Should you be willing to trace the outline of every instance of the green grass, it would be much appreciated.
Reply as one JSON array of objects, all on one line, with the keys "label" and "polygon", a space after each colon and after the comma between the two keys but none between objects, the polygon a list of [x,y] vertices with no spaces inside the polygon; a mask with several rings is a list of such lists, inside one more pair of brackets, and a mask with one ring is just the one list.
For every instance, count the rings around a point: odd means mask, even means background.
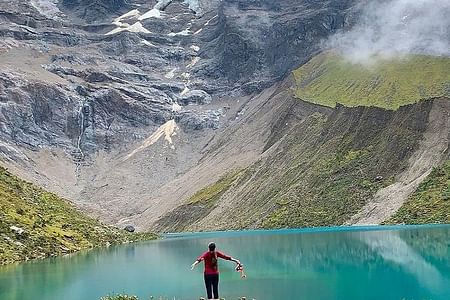
[{"label": "green grass", "polygon": [[194,224],[209,214],[214,208],[221,197],[234,186],[237,181],[242,179],[246,174],[245,168],[240,170],[235,170],[227,173],[216,182],[201,189],[192,196],[182,205],[176,208],[158,220],[158,225],[164,232],[177,232],[186,231],[191,224]]},{"label": "green grass", "polygon": [[237,179],[233,184],[233,189],[238,189],[232,204],[240,214],[223,216],[225,221],[230,220],[228,226],[233,229],[248,228],[275,228],[341,225],[361,209],[378,190],[393,183],[393,178],[407,167],[409,157],[417,148],[423,132],[432,101],[422,101],[416,104],[403,107],[396,111],[365,107],[352,108],[338,107],[329,114],[314,112],[286,133],[278,147],[262,159],[246,169],[246,176]]},{"label": "green grass", "polygon": [[295,91],[296,97],[306,101],[327,106],[333,107],[338,103],[349,107],[360,106],[372,106],[395,110],[404,105],[411,104],[423,99],[445,96],[450,96],[450,58],[425,56],[417,55],[394,60],[383,59],[378,60],[376,64],[366,66],[359,64],[354,64],[331,52],[325,52],[314,57],[307,63],[293,72],[296,84]]},{"label": "green grass", "polygon": [[[106,226],[75,209],[69,202],[30,183],[24,181],[11,174],[4,168],[0,166],[0,264],[5,264],[39,258],[50,257],[115,243],[123,243],[155,238],[154,234],[149,233],[139,234],[133,234],[112,227]],[[17,226],[25,231],[21,234],[12,231],[11,226]]]},{"label": "green grass", "polygon": [[[281,177],[283,186],[272,196],[272,200],[276,203],[278,208],[265,218],[262,227],[269,228],[294,227],[310,227],[342,224],[346,220],[359,208],[364,204],[364,199],[369,198],[380,188],[387,185],[388,180],[374,181],[375,174],[372,169],[373,159],[375,149],[371,146],[361,149],[346,149],[349,145],[344,144],[334,152],[330,152],[322,158],[318,158],[306,173],[306,177],[296,175],[301,172],[297,166]],[[294,164],[300,167],[306,163],[302,158],[298,156]],[[305,156],[311,157],[312,153],[304,153]],[[301,180],[296,179],[292,182],[295,177]]]},{"label": "green grass", "polygon": [[238,171],[230,172],[225,175],[216,182],[202,189],[196,193],[188,199],[188,204],[205,204],[208,206],[214,205],[217,200],[228,190],[236,179],[243,175],[244,171],[239,169]]},{"label": "green grass", "polygon": [[386,223],[391,224],[399,223],[414,224],[445,223],[450,223],[450,159],[441,166],[433,169],[429,176],[422,183],[415,192],[403,205],[393,217],[389,219]]}]

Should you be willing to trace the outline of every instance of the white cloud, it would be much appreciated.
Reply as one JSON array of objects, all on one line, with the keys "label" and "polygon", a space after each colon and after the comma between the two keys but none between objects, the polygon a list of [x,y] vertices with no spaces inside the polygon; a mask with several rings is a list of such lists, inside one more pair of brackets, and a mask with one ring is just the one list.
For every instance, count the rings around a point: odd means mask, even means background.
[{"label": "white cloud", "polygon": [[358,23],[350,31],[334,35],[328,42],[326,46],[338,49],[344,56],[355,62],[366,62],[376,57],[386,57],[401,56],[411,54],[424,54],[438,56],[450,56],[450,0],[375,0],[368,3],[363,10],[362,16]]}]

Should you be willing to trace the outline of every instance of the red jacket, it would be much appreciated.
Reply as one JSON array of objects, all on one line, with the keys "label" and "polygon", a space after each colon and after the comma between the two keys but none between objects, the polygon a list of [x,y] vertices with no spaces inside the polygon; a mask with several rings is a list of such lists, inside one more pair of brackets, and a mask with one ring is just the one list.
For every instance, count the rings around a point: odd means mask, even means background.
[{"label": "red jacket", "polygon": [[231,256],[226,255],[218,251],[213,252],[208,251],[204,253],[198,258],[198,261],[204,261],[204,273],[208,275],[217,274],[219,273],[217,259],[220,258],[227,260],[231,260]]}]

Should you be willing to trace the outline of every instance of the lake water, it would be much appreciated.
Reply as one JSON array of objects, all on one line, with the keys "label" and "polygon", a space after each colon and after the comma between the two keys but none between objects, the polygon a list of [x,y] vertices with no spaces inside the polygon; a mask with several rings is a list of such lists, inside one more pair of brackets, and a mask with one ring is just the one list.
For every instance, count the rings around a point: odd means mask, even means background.
[{"label": "lake water", "polygon": [[351,300],[355,299],[376,300],[450,300],[450,226],[427,226],[423,227],[394,227],[346,228],[332,228],[296,230],[227,232],[172,235],[162,240],[95,250],[64,257],[0,268],[0,300],[95,300],[109,293],[128,293],[138,295],[141,300],[147,300],[152,295],[165,295],[176,299],[195,300],[205,295],[202,275],[203,265],[199,265],[195,271],[190,271],[190,265],[207,247],[208,241],[215,241],[220,250],[241,260],[249,278],[242,280],[231,262],[220,260],[220,296],[230,300],[242,296],[259,300],[303,299],[308,300]]}]

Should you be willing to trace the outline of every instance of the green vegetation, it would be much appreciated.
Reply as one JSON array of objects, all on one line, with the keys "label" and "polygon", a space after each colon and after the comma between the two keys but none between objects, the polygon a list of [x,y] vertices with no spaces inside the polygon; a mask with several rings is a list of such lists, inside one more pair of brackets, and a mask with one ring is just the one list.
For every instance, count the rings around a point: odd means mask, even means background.
[{"label": "green vegetation", "polygon": [[[341,225],[361,209],[378,190],[393,183],[393,178],[408,166],[408,159],[417,147],[424,131],[432,101],[422,101],[417,104],[406,106],[396,111],[370,107],[357,107],[353,108],[339,107],[326,113],[313,112],[285,134],[278,145],[262,159],[246,169],[245,175],[235,181],[232,188],[240,193],[227,193],[227,197],[234,197],[233,205],[240,214],[224,214],[222,223],[228,222],[226,227],[234,229],[262,227],[267,228],[305,227]],[[284,119],[285,124],[294,121]]]},{"label": "green vegetation", "polygon": [[215,204],[218,199],[228,190],[236,179],[243,175],[244,171],[240,170],[228,173],[221,178],[215,183],[204,188],[199,191],[188,199],[188,204],[206,204],[207,206],[211,206]]},{"label": "green vegetation", "polygon": [[415,103],[422,99],[445,96],[450,96],[450,58],[441,57],[421,56],[417,55],[394,60],[384,59],[379,59],[371,65],[354,64],[331,52],[325,52],[314,57],[307,63],[293,72],[296,83],[295,95],[302,100],[332,107],[339,103],[348,107],[361,106],[374,106],[394,110],[404,105]]},{"label": "green vegetation", "polygon": [[[328,153],[325,157],[317,159],[307,172],[307,177],[303,177],[291,186],[285,186],[282,190],[289,191],[287,195],[283,193],[276,193],[273,197],[277,207],[263,222],[263,227],[268,228],[291,227],[302,227],[336,225],[341,224],[357,211],[356,210],[364,205],[364,199],[370,198],[377,190],[387,185],[388,180],[375,181],[376,174],[371,166],[373,162],[374,148],[370,146],[362,149],[345,149],[349,146],[344,144],[335,152]],[[296,177],[296,173],[301,171],[297,168],[305,163],[299,156],[294,163],[298,167],[283,175],[283,184],[291,184],[291,180]],[[285,200],[288,194],[291,201]]]},{"label": "green vegetation", "polygon": [[217,182],[199,191],[186,202],[160,219],[158,225],[163,231],[172,232],[190,230],[198,230],[197,224],[206,218],[218,203],[225,201],[233,204],[233,209],[214,216],[215,225],[207,229],[278,228],[342,225],[358,212],[377,191],[393,183],[395,176],[404,171],[411,156],[416,150],[427,126],[428,116],[434,101],[428,100],[405,106],[395,111],[372,107],[354,107],[350,108],[341,106],[331,109],[321,107],[312,109],[310,104],[298,101],[299,110],[305,108],[311,110],[299,121],[295,114],[282,118],[280,122],[294,124],[283,132],[279,131],[278,142],[259,160],[243,170],[227,174]]},{"label": "green vegetation", "polygon": [[417,224],[442,223],[450,223],[450,159],[441,166],[433,169],[433,170],[430,174],[420,185],[413,195],[411,195],[408,199],[394,216],[385,223],[392,224],[398,223]]},{"label": "green vegetation", "polygon": [[24,181],[11,174],[4,168],[0,167],[0,264],[4,264],[38,258],[42,258],[70,253],[84,249],[108,245],[114,243],[126,243],[141,240],[154,239],[155,235],[150,233],[140,234],[129,233],[112,227],[106,226],[76,210],[70,203],[54,194],[45,191],[30,183]]},{"label": "green vegetation", "polygon": [[158,222],[158,227],[167,232],[179,232],[188,230],[188,226],[191,225],[200,220],[210,213],[214,208],[218,200],[229,190],[234,186],[235,182],[242,179],[246,174],[245,169],[243,170],[238,170],[230,172],[221,177],[217,182],[202,189],[189,198],[186,203],[178,207],[161,218]]}]

